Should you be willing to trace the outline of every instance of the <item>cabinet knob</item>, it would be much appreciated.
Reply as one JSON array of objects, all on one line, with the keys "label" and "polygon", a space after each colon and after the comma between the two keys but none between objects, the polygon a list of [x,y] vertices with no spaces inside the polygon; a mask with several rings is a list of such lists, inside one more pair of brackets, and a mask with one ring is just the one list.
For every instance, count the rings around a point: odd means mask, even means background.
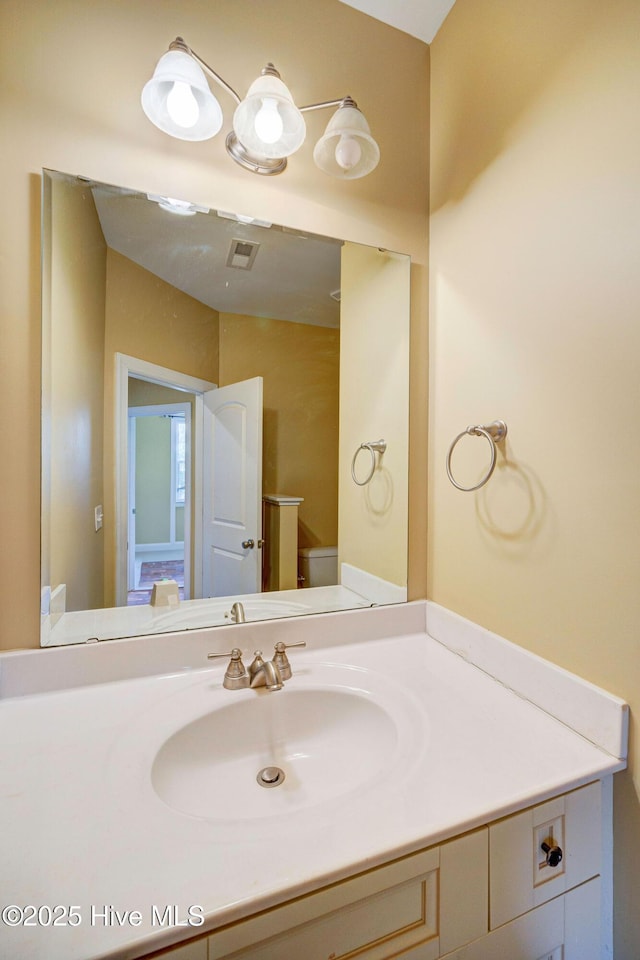
[{"label": "cabinet knob", "polygon": [[563,851],[559,846],[554,844],[550,845],[546,842],[541,842],[541,848],[546,855],[546,862],[549,866],[554,867],[558,866],[563,857]]}]

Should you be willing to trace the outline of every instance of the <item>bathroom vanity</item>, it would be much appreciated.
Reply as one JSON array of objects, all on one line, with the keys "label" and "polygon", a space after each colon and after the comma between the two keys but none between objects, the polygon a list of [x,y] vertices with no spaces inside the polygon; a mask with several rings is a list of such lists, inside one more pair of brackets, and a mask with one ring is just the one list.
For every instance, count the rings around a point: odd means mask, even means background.
[{"label": "bathroom vanity", "polygon": [[[231,957],[241,960],[276,960],[299,957],[321,960],[330,957],[410,958],[428,960],[443,957],[455,960],[493,960],[497,958],[598,960],[602,957],[601,934],[601,784],[596,782],[553,800],[332,886],[163,954],[176,960],[210,960]],[[535,840],[553,829],[567,856],[554,868],[536,849]]]},{"label": "bathroom vanity", "polygon": [[[611,780],[626,765],[627,707],[622,701],[431,603],[417,603],[48,650],[10,653],[0,656],[1,812],[5,835],[0,907],[15,906],[0,925],[2,955],[57,960],[162,956],[183,960],[359,957],[476,960],[598,960],[611,954]],[[257,647],[270,656],[276,641],[307,647],[288,651],[293,673],[282,691],[224,689],[225,658],[206,660],[238,646],[249,661]],[[258,782],[263,768],[279,767],[285,778],[274,785]]]}]

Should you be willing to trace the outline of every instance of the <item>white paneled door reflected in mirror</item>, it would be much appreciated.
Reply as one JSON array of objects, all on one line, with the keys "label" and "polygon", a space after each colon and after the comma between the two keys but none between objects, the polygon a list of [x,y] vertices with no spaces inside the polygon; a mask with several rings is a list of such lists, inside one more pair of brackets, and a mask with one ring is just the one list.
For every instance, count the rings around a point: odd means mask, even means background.
[{"label": "white paneled door reflected in mirror", "polygon": [[[246,621],[405,601],[407,580],[408,460],[409,257],[185,202],[44,170],[43,175],[42,645],[52,645],[141,635],[229,623],[232,603],[241,601]],[[366,486],[355,485],[351,475],[352,457],[360,445],[383,436],[387,444]]]}]

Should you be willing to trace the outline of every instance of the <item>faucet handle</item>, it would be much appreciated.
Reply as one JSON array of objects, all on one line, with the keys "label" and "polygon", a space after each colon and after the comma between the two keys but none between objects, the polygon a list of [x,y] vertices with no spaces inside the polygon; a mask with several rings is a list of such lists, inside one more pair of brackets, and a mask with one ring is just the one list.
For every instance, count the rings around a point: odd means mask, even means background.
[{"label": "faucet handle", "polygon": [[254,658],[249,666],[248,671],[250,678],[253,678],[257,672],[264,664],[264,660],[262,655],[262,651],[256,650],[254,653]]},{"label": "faucet handle", "polygon": [[223,685],[226,689],[240,689],[249,686],[249,675],[241,659],[242,653],[239,648],[233,648],[232,651],[225,653],[212,653],[208,654],[208,659],[223,657],[229,657],[231,658],[224,676]]},{"label": "faucet handle", "polygon": [[230,652],[216,653],[210,653],[206,656],[209,659],[225,657],[231,657],[232,661],[237,661],[241,660],[242,655],[242,651],[238,648],[233,648]]},{"label": "faucet handle", "polygon": [[291,665],[285,652],[286,649],[293,647],[302,647],[306,646],[306,642],[302,641],[290,644],[280,641],[275,644],[275,651],[273,659],[273,663],[279,668],[283,680],[290,679],[292,675]]}]

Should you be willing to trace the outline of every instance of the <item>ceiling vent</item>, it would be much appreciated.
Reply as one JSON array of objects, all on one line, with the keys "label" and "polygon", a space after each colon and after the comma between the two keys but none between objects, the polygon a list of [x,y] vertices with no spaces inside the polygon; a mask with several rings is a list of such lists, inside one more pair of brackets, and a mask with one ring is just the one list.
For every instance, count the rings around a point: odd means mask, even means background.
[{"label": "ceiling vent", "polygon": [[259,248],[260,244],[256,242],[236,238],[232,239],[226,263],[227,266],[246,270],[251,269]]}]

